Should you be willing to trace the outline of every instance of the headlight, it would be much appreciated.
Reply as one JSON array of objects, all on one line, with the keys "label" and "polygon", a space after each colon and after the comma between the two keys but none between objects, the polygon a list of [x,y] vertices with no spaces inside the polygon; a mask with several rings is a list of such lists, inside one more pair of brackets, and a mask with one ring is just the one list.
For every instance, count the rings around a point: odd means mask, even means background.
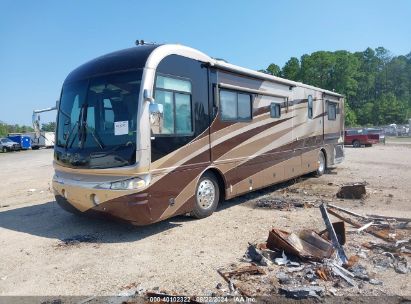
[{"label": "headlight", "polygon": [[144,177],[138,177],[130,179],[108,183],[104,183],[97,186],[97,188],[103,189],[120,190],[132,190],[141,189],[149,185],[150,181],[150,176],[148,175]]}]

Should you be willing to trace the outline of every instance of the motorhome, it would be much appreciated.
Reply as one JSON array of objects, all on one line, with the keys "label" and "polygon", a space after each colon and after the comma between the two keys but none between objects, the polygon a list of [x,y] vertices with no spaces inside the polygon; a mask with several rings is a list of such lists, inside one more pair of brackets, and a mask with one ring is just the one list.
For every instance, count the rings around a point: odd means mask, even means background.
[{"label": "motorhome", "polygon": [[326,169],[340,163],[344,157],[343,143],[344,99],[342,95],[323,89],[258,72],[215,59],[193,48],[174,44],[157,45],[141,43],[135,47],[111,53],[88,62],[74,70],[65,79],[59,101],[54,159],[53,188],[58,205],[71,212],[106,216],[140,225],[150,224],[181,214],[190,214],[198,219],[211,215],[221,201],[309,173],[322,175]]}]

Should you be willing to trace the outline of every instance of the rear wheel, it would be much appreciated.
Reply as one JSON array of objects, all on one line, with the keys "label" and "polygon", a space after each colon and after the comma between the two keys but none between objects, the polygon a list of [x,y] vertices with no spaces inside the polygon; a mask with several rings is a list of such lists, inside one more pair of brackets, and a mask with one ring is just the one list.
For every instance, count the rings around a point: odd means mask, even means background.
[{"label": "rear wheel", "polygon": [[6,147],[2,147],[2,151],[3,153],[7,152],[7,148]]},{"label": "rear wheel", "polygon": [[191,213],[192,216],[196,218],[204,218],[210,216],[217,208],[220,196],[219,186],[216,178],[214,174],[210,172],[206,172],[199,180],[197,184],[195,195],[196,200],[194,209]]},{"label": "rear wheel", "polygon": [[326,161],[325,156],[323,151],[319,151],[318,156],[318,164],[319,164],[318,168],[315,173],[315,176],[319,177],[323,175],[325,171],[326,167]]},{"label": "rear wheel", "polygon": [[352,143],[353,147],[357,148],[361,147],[361,145],[359,141],[358,140],[354,140]]}]

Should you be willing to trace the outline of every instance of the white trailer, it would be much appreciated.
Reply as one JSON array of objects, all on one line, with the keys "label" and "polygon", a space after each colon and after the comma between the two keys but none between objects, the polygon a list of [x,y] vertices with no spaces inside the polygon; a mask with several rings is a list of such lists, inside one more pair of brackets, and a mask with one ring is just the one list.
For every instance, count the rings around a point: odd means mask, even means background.
[{"label": "white trailer", "polygon": [[55,134],[54,132],[50,132],[40,131],[40,133],[38,137],[36,133],[37,132],[31,132],[27,134],[30,135],[32,149],[35,150],[43,147],[46,148],[50,148],[54,147],[55,138]]}]

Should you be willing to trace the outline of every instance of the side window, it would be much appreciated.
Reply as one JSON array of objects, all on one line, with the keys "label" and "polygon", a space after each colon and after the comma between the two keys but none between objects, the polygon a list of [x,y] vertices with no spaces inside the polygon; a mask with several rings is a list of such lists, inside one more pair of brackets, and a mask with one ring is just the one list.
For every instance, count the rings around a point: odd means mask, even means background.
[{"label": "side window", "polygon": [[220,100],[221,116],[222,120],[236,120],[237,118],[237,94],[234,92],[222,90],[220,92]]},{"label": "side window", "polygon": [[308,100],[307,104],[308,110],[308,118],[311,119],[313,118],[313,100],[312,95],[308,95]]},{"label": "side window", "polygon": [[271,103],[270,108],[270,114],[272,118],[280,118],[281,116],[281,105],[277,103]]},{"label": "side window", "polygon": [[336,120],[337,106],[337,104],[333,102],[328,102],[328,120]]},{"label": "side window", "polygon": [[251,94],[237,92],[225,90],[220,90],[220,103],[221,119],[224,121],[247,121],[252,119],[252,98]]},{"label": "side window", "polygon": [[185,135],[189,135],[193,133],[192,104],[192,91],[191,82],[187,80],[158,75],[156,79],[155,90],[155,101],[158,103],[163,105],[163,129],[156,134],[168,135],[172,134]]}]

